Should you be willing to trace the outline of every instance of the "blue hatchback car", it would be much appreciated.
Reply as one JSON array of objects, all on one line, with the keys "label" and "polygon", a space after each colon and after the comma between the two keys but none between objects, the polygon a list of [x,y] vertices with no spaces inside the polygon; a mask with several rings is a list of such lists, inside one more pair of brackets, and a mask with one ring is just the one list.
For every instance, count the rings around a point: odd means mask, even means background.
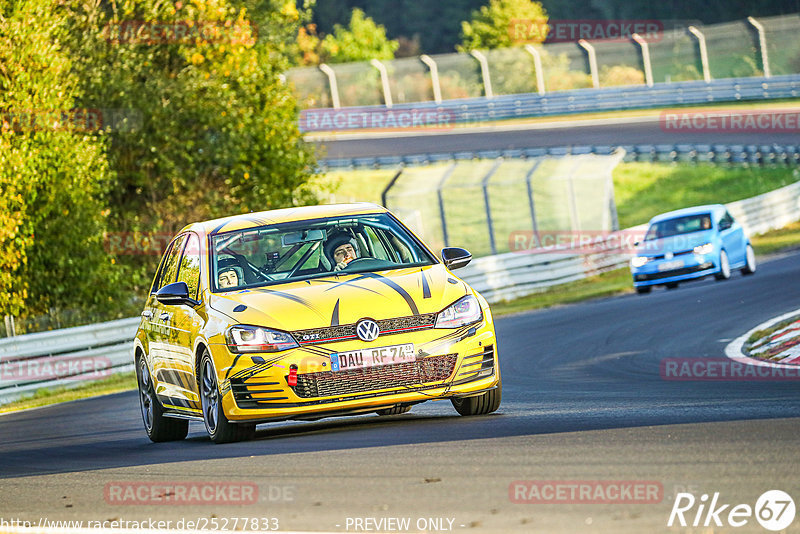
[{"label": "blue hatchback car", "polygon": [[638,293],[648,293],[655,285],[664,285],[668,288],[676,288],[680,282],[714,275],[718,281],[730,278],[732,270],[739,269],[745,274],[753,274],[756,269],[755,255],[749,240],[742,228],[728,212],[724,205],[718,204],[687,208],[659,215],[651,219],[643,241],[637,243],[636,255],[631,259],[630,265],[634,286]]}]

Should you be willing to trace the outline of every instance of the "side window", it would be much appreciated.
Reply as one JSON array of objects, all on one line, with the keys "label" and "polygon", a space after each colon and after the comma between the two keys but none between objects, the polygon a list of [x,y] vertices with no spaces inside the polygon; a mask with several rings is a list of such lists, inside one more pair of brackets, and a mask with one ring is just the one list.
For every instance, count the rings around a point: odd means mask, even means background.
[{"label": "side window", "polygon": [[176,277],[178,266],[178,261],[185,242],[187,235],[185,234],[174,240],[163,267],[158,283],[154,286],[154,290],[156,291],[165,285],[176,281]]},{"label": "side window", "polygon": [[180,264],[177,281],[182,281],[186,283],[189,289],[189,296],[195,300],[198,300],[198,295],[200,271],[200,258],[199,239],[196,234],[190,233],[188,237],[183,255]]}]

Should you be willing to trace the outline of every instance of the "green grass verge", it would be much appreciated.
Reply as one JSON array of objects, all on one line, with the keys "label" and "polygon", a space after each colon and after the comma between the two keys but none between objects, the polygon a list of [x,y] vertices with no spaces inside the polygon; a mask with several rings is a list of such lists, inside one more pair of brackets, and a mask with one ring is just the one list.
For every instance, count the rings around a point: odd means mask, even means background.
[{"label": "green grass verge", "polygon": [[751,236],[751,242],[757,255],[764,255],[797,248],[800,247],[800,221],[789,224],[783,228],[774,230],[761,235]]},{"label": "green grass verge", "polygon": [[0,406],[0,414],[11,412],[91,397],[135,389],[137,388],[135,372],[131,372],[116,374],[108,378],[72,388],[61,387],[53,389],[43,388],[37,391],[31,396]]}]

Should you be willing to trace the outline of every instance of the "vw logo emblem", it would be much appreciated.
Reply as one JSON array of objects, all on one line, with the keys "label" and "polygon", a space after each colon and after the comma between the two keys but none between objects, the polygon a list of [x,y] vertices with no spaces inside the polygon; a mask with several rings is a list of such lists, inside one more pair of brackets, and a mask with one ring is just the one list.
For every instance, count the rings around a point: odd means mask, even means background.
[{"label": "vw logo emblem", "polygon": [[374,320],[368,319],[363,319],[356,324],[356,334],[361,340],[366,342],[373,341],[379,336],[380,330],[378,324]]},{"label": "vw logo emblem", "polygon": [[665,259],[670,260],[674,257],[672,256],[674,256],[672,252],[666,252],[665,255]]}]

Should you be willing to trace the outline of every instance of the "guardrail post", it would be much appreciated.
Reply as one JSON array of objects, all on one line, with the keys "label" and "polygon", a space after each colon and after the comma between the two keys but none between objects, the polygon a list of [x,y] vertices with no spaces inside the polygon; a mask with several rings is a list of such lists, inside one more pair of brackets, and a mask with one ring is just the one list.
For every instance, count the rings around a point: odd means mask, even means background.
[{"label": "guardrail post", "polygon": [[593,46],[587,41],[581,38],[578,42],[579,45],[586,50],[588,55],[590,72],[592,80],[593,88],[600,88],[599,80],[596,56],[595,50]]},{"label": "guardrail post", "polygon": [[438,104],[442,103],[442,99],[440,83],[438,72],[438,67],[435,61],[428,55],[422,54],[419,59],[429,68],[431,78],[434,100]]},{"label": "guardrail post", "polygon": [[710,83],[711,79],[708,61],[706,42],[704,35],[699,29],[694,26],[689,26],[688,31],[694,35],[697,39],[700,52],[701,64],[703,72],[703,76],[706,83]]},{"label": "guardrail post", "polygon": [[340,108],[340,102],[337,82],[335,73],[331,67],[324,63],[319,64],[319,68],[328,78],[329,84],[329,88],[331,96],[333,107],[336,109]]},{"label": "guardrail post", "polygon": [[759,46],[764,75],[767,79],[771,77],[765,31],[763,25],[757,21],[754,17],[750,16],[747,20],[757,31],[759,39]]},{"label": "guardrail post", "polygon": [[489,181],[503,162],[503,158],[498,158],[494,165],[482,180],[482,185],[487,222],[491,251],[492,255],[497,255],[497,249],[494,234],[488,188]]},{"label": "guardrail post", "polygon": [[393,104],[391,95],[391,91],[389,83],[388,72],[384,64],[377,59],[371,59],[370,64],[374,66],[379,72],[381,79],[384,101],[387,108],[392,108]]},{"label": "guardrail post", "polygon": [[541,244],[538,228],[538,223],[536,217],[535,204],[531,182],[533,175],[543,160],[538,158],[533,166],[526,175],[525,182],[526,180],[526,188],[528,197],[530,213],[534,235],[536,239],[537,246]]},{"label": "guardrail post", "polygon": [[439,208],[444,243],[445,247],[449,246],[449,239],[447,230],[442,190],[446,180],[452,175],[457,165],[455,161],[444,173],[437,186],[437,196]]},{"label": "guardrail post", "polygon": [[533,56],[535,75],[536,76],[537,90],[540,95],[544,95],[546,90],[545,88],[544,75],[540,51],[531,44],[526,44],[524,49]]},{"label": "guardrail post", "polygon": [[651,61],[649,50],[649,45],[645,39],[641,37],[638,33],[634,33],[632,36],[634,42],[639,45],[642,56],[644,74],[647,87],[653,87],[653,79]]},{"label": "guardrail post", "polygon": [[14,317],[11,315],[5,315],[4,320],[5,328],[7,337],[15,337],[16,333],[15,332],[15,326]]},{"label": "guardrail post", "polygon": [[483,82],[485,97],[490,99],[493,98],[493,93],[488,62],[486,55],[477,50],[473,50],[469,53],[477,59],[480,64]]},{"label": "guardrail post", "polygon": [[404,165],[405,164],[401,163],[399,169],[384,189],[381,194],[382,206],[388,209],[387,202],[387,198],[389,190],[394,186],[397,181],[404,170]]}]

